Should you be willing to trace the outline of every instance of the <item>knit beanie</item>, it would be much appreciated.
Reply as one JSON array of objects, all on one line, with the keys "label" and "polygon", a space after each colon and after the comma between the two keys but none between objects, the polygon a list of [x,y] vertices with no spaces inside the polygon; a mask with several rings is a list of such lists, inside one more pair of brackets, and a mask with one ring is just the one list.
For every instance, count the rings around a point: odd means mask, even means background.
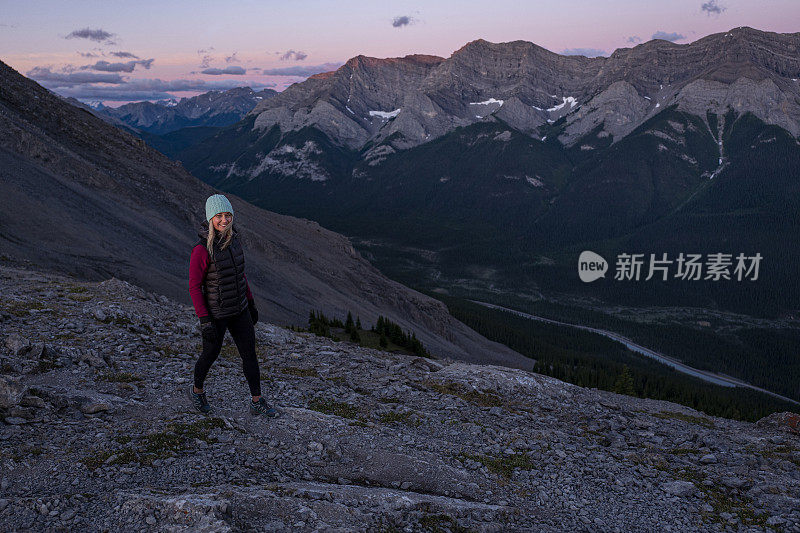
[{"label": "knit beanie", "polygon": [[216,194],[209,197],[206,202],[205,208],[207,221],[210,221],[216,214],[220,213],[229,212],[233,215],[233,208],[229,200],[224,195]]}]

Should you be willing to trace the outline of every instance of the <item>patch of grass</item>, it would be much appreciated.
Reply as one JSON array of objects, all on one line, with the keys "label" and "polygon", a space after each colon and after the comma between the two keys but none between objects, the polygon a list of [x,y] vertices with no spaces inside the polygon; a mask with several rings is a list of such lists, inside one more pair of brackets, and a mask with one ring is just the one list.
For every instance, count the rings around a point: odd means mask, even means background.
[{"label": "patch of grass", "polygon": [[84,293],[88,291],[89,290],[85,287],[79,286],[70,286],[65,289],[69,293]]},{"label": "patch of grass", "polygon": [[455,519],[445,514],[425,514],[420,520],[420,526],[426,531],[433,533],[444,533],[448,532],[455,533],[468,533],[470,530],[459,525]]},{"label": "patch of grass", "polygon": [[135,451],[129,448],[124,448],[117,450],[109,450],[99,451],[91,455],[84,457],[81,461],[89,470],[93,471],[102,466],[110,459],[109,465],[126,464],[136,461],[139,459]]},{"label": "patch of grass", "polygon": [[791,462],[800,467],[800,459],[793,453],[800,451],[800,449],[792,446],[785,445],[783,446],[778,446],[774,448],[765,450],[759,450],[756,452],[766,458],[775,459],[782,459]]},{"label": "patch of grass", "polygon": [[389,424],[398,422],[407,425],[417,427],[421,425],[421,420],[411,411],[404,412],[390,411],[391,412],[382,413],[379,418],[380,422],[384,424]]},{"label": "patch of grass", "polygon": [[505,405],[505,403],[499,395],[488,392],[482,392],[475,390],[470,390],[462,385],[455,383],[447,383],[425,382],[424,384],[429,388],[443,394],[452,395],[461,398],[466,401],[484,407],[492,407]]},{"label": "patch of grass", "polygon": [[326,379],[329,379],[327,380],[338,385],[342,385],[346,383],[347,381],[345,377],[341,376],[333,376]]},{"label": "patch of grass", "polygon": [[672,448],[668,453],[672,455],[682,455],[695,454],[699,454],[699,450],[698,450],[694,448]]},{"label": "patch of grass", "polygon": [[165,357],[172,357],[176,356],[182,352],[170,345],[164,345],[159,347],[159,351],[163,353]]},{"label": "patch of grass", "polygon": [[107,373],[100,376],[98,379],[110,382],[123,383],[129,383],[144,380],[141,376],[130,372],[124,371],[119,372]]},{"label": "patch of grass", "polygon": [[299,377],[320,377],[316,369],[310,368],[289,367],[285,367],[281,369],[282,373]]},{"label": "patch of grass", "polygon": [[662,412],[652,414],[652,416],[662,419],[674,419],[696,424],[709,428],[714,428],[715,426],[713,421],[707,418],[698,416],[690,415],[684,413],[669,411],[660,411]]},{"label": "patch of grass", "polygon": [[[196,439],[208,442],[215,442],[209,436],[210,431],[215,428],[226,428],[224,421],[218,418],[209,418],[190,423],[177,422],[168,424],[164,431],[145,435],[140,438],[130,446],[111,451],[101,451],[85,457],[81,460],[91,471],[103,465],[110,458],[116,455],[109,464],[125,464],[135,462],[150,464],[156,459],[166,458],[191,447]],[[114,438],[122,444],[129,444],[133,442],[133,438],[123,435]]]},{"label": "patch of grass", "polygon": [[747,497],[716,482],[710,485],[705,484],[705,474],[697,470],[686,468],[676,470],[667,470],[677,479],[692,482],[704,495],[703,499],[714,509],[710,512],[703,512],[702,515],[709,521],[724,524],[728,523],[720,514],[729,513],[737,516],[744,526],[757,526],[766,529],[768,513],[756,513],[751,506],[752,501]]},{"label": "patch of grass", "polygon": [[45,308],[45,306],[42,302],[36,301],[11,301],[6,307],[7,312],[17,317],[25,317],[31,314],[30,311],[33,309],[40,310]]},{"label": "patch of grass", "polygon": [[86,302],[92,300],[94,296],[90,294],[85,294],[78,293],[74,294],[68,294],[68,298],[74,301],[81,302]]},{"label": "patch of grass", "polygon": [[132,321],[128,317],[122,316],[108,316],[103,320],[99,322],[106,324],[114,324],[120,326],[126,327],[127,326],[132,325]]},{"label": "patch of grass", "polygon": [[522,470],[532,470],[537,466],[526,454],[519,454],[496,456],[462,454],[461,459],[470,459],[480,463],[487,467],[492,472],[502,476],[507,479],[510,479],[514,470],[518,468]]},{"label": "patch of grass", "polygon": [[330,399],[316,398],[309,402],[308,408],[312,410],[327,414],[330,414],[344,418],[353,419],[357,419],[359,414],[359,408],[345,402],[340,402]]},{"label": "patch of grass", "polygon": [[397,398],[391,397],[390,397],[381,397],[377,399],[378,402],[386,404],[398,404],[402,402]]}]

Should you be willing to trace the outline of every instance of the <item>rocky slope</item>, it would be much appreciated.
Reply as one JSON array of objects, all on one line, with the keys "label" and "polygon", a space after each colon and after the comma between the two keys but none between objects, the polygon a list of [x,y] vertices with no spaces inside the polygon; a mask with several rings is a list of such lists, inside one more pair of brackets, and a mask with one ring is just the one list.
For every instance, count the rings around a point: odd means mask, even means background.
[{"label": "rocky slope", "polygon": [[169,133],[186,127],[209,126],[225,126],[237,122],[262,101],[277,95],[276,91],[269,89],[256,92],[248,87],[241,87],[223,91],[212,91],[188,98],[182,98],[176,102],[170,101],[153,103],[149,102],[134,102],[115,108],[105,107],[93,112],[99,116],[106,117],[124,124],[130,128],[158,135]]},{"label": "rocky slope", "polygon": [[[114,275],[188,303],[187,271],[189,253],[196,240],[206,198],[215,192],[139,139],[109,125],[88,112],[70,105],[0,62],[0,209],[4,212],[0,233],[0,254],[14,260],[94,279],[103,279]],[[312,308],[343,318],[349,310],[371,323],[380,313],[416,334],[432,351],[472,360],[494,361],[517,366],[530,366],[530,360],[486,340],[454,320],[442,304],[385,278],[355,251],[347,239],[314,223],[267,212],[232,197],[248,260],[247,275],[265,318],[281,324],[304,324]]]},{"label": "rocky slope", "polygon": [[776,414],[755,424],[708,417],[685,407],[585,389],[521,370],[465,364],[448,359],[428,360],[360,348],[262,323],[255,325],[265,395],[284,412],[281,418],[266,421],[246,415],[247,392],[237,355],[228,340],[206,383],[214,412],[207,418],[190,410],[187,393],[200,338],[191,308],[115,279],[98,283],[4,267],[0,269],[0,325],[0,520],[6,530],[169,531],[800,531],[800,415]]}]

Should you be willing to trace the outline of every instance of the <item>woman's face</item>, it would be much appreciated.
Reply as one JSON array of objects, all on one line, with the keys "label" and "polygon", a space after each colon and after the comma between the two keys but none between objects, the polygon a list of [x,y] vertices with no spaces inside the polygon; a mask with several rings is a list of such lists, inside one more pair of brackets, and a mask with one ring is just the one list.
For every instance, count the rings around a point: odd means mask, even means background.
[{"label": "woman's face", "polygon": [[233,216],[231,212],[226,212],[222,213],[219,213],[212,218],[211,221],[215,230],[218,232],[222,232],[231,224]]}]

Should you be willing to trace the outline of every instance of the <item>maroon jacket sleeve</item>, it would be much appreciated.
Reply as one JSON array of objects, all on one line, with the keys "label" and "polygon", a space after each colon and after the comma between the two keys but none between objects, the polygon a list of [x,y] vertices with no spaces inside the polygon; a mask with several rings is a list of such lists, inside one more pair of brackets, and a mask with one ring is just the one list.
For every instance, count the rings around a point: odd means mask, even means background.
[{"label": "maroon jacket sleeve", "polygon": [[189,276],[189,291],[197,316],[201,318],[210,316],[202,290],[203,285],[208,268],[209,260],[209,255],[207,249],[202,245],[198,244],[193,248],[190,259]]}]

